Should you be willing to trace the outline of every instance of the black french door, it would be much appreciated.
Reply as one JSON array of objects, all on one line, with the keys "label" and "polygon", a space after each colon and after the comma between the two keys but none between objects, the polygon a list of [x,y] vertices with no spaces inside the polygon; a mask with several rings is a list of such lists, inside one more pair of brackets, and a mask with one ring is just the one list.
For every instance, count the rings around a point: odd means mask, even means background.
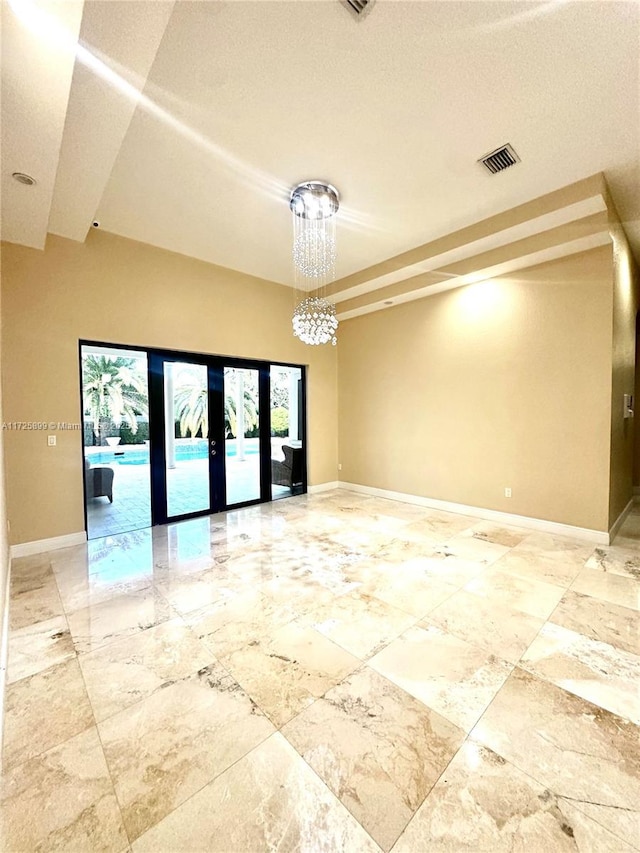
[{"label": "black french door", "polygon": [[303,366],[80,340],[79,345],[80,380],[83,427],[83,477],[85,496],[85,524],[89,538],[98,538],[176,520],[180,520],[306,492],[306,374]]},{"label": "black french door", "polygon": [[[150,417],[151,506],[154,525],[272,500],[271,392],[270,371],[273,366],[262,362],[180,353],[149,351],[149,395]],[[302,490],[306,490],[306,473]]]}]

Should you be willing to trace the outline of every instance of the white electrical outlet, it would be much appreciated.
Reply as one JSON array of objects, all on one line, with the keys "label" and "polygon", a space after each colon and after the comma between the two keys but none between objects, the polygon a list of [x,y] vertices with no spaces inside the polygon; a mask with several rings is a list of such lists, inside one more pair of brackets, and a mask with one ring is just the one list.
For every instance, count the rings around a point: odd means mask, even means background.
[{"label": "white electrical outlet", "polygon": [[510,487],[506,487],[504,491],[505,497],[507,498],[511,498],[512,496],[512,490]]},{"label": "white electrical outlet", "polygon": [[54,435],[49,435],[48,438],[48,446],[56,446],[56,436]]},{"label": "white electrical outlet", "polygon": [[340,462],[338,465],[338,470],[341,471],[342,469],[342,465]]}]

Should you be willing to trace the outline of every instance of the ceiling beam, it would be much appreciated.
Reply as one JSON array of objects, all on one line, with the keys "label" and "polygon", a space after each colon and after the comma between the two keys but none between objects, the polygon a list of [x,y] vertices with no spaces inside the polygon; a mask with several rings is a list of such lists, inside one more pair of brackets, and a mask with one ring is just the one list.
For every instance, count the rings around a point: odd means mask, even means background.
[{"label": "ceiling beam", "polygon": [[[39,249],[44,249],[73,72],[75,51],[83,12],[84,0],[67,0],[61,3],[54,0],[10,0],[2,3],[2,185],[2,239]],[[12,179],[13,172],[24,172],[36,180],[35,186],[25,186]]]},{"label": "ceiling beam", "polygon": [[338,318],[342,320],[472,283],[512,272],[611,242],[610,218],[612,214],[609,192],[603,174],[599,173],[590,177],[516,207],[328,285],[325,295],[338,306]]},{"label": "ceiling beam", "polygon": [[80,33],[80,45],[75,66],[49,226],[51,233],[83,242],[93,221],[105,188],[140,98],[174,7],[174,0],[112,0],[108,3],[94,2],[87,4]]},{"label": "ceiling beam", "polygon": [[606,209],[604,197],[606,186],[603,175],[599,173],[588,178],[547,194],[406,252],[332,283],[326,289],[327,295],[336,303],[415,276],[420,273],[438,270],[453,262],[477,256],[481,252],[491,250]]},{"label": "ceiling beam", "polygon": [[377,294],[374,301],[367,302],[363,299],[360,305],[356,299],[345,303],[337,316],[340,321],[381,310],[396,305],[434,295],[441,292],[505,275],[575,254],[581,253],[611,243],[610,232],[600,232],[595,234],[579,238],[569,243],[550,247],[483,270],[479,270],[468,276],[463,276],[452,279],[437,281],[431,284],[415,283],[413,289],[404,291],[389,299],[390,294]]},{"label": "ceiling beam", "polygon": [[413,277],[339,303],[338,319],[342,320],[379,310],[397,304],[422,298],[447,290],[506,274],[535,265],[610,243],[609,213],[605,210],[515,242]]}]

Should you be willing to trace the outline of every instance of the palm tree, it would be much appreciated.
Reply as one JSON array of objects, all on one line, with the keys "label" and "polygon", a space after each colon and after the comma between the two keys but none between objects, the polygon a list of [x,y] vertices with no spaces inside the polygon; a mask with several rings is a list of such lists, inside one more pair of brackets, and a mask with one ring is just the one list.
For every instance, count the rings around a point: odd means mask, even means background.
[{"label": "palm tree", "polygon": [[179,421],[180,436],[187,437],[189,433],[194,437],[200,432],[203,438],[208,438],[208,396],[206,384],[203,384],[202,377],[187,369],[183,369],[180,374],[179,386],[174,393],[174,412]]},{"label": "palm tree", "polygon": [[[179,428],[182,438],[190,435],[194,437],[200,433],[204,439],[208,437],[208,393],[200,375],[183,368],[180,375],[180,383],[174,394],[174,410],[179,423]],[[235,394],[229,392],[225,397],[225,437],[237,437],[237,415]],[[258,426],[258,413],[257,406],[253,393],[248,389],[244,389],[244,411],[245,431],[248,432]]]},{"label": "palm tree", "polygon": [[[237,437],[237,419],[236,400],[235,396],[231,394],[227,394],[225,400],[225,437],[230,438]],[[258,426],[258,413],[256,403],[252,393],[248,389],[244,389],[244,422],[245,432],[249,432]]]},{"label": "palm tree", "polygon": [[84,410],[93,422],[93,429],[100,445],[112,422],[118,424],[125,420],[134,434],[138,430],[137,414],[148,415],[148,398],[146,377],[141,371],[133,358],[87,355],[82,358],[83,402]]}]

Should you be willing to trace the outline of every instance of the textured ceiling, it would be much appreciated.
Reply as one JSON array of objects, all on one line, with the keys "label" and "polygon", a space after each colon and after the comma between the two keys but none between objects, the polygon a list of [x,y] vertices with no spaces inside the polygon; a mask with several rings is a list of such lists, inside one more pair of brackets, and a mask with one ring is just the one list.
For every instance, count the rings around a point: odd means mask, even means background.
[{"label": "textured ceiling", "polygon": [[[291,284],[289,188],[303,179],[325,178],[339,188],[343,202],[338,222],[339,278],[603,170],[636,253],[640,258],[640,7],[635,2],[397,2],[378,0],[364,21],[355,21],[338,0],[270,2],[85,2],[80,41],[113,72],[107,79],[77,64],[71,87],[49,230],[82,240],[94,218],[108,231],[287,284]],[[523,162],[495,177],[485,173],[476,160],[505,142],[511,142]],[[3,142],[3,172],[30,171],[16,142]],[[30,118],[35,127],[43,118],[34,111]],[[29,78],[30,67],[12,70]]]}]

